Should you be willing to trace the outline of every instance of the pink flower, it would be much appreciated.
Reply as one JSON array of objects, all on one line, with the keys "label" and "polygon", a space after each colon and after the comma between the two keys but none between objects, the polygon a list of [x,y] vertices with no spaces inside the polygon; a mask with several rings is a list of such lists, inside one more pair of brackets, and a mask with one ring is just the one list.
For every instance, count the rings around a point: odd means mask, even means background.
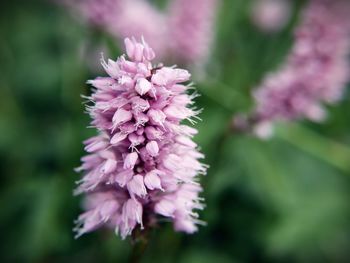
[{"label": "pink flower", "polygon": [[[199,65],[204,63],[209,54],[213,37],[213,27],[215,20],[216,7],[218,0],[169,0],[170,6],[166,12],[163,12],[145,0],[65,0],[67,6],[73,10],[77,10],[88,23],[95,25],[99,27],[113,36],[118,40],[133,36],[146,39],[157,53],[157,57],[170,58],[178,62]],[[144,80],[141,84],[145,84]]]},{"label": "pink flower", "polygon": [[254,0],[251,13],[252,19],[255,25],[262,30],[268,32],[273,32],[281,30],[287,23],[290,18],[291,12],[291,4],[289,0]]},{"label": "pink flower", "polygon": [[185,63],[201,63],[207,59],[211,46],[213,37],[216,9],[218,0],[173,0],[170,6],[169,16],[170,16],[171,37],[173,45],[174,55],[179,56]]},{"label": "pink flower", "polygon": [[159,10],[147,1],[143,0],[64,0],[65,5],[70,8],[77,11],[88,23],[99,27],[113,36],[120,40],[132,36],[139,38],[144,37],[152,46],[157,52],[158,56],[163,56],[168,49],[167,28],[167,23],[165,15]]},{"label": "pink flower", "polygon": [[[301,21],[295,32],[295,42],[287,59],[280,69],[267,75],[260,86],[255,90],[254,95],[257,107],[249,118],[252,123],[257,134],[264,137],[271,135],[272,123],[279,120],[293,120],[305,118],[314,121],[322,121],[326,114],[323,107],[323,103],[335,103],[340,99],[350,75],[350,67],[348,57],[350,49],[350,20],[347,12],[350,8],[349,2],[340,0],[336,1],[330,0],[312,0],[306,8]],[[234,120],[242,126],[241,116]]]},{"label": "pink flower", "polygon": [[100,1],[92,0],[62,0],[63,4],[68,7],[78,11],[81,15],[86,20],[93,25],[102,26],[106,24],[110,18],[111,14],[116,13],[120,7],[121,0],[98,0]]},{"label": "pink flower", "polygon": [[97,78],[87,82],[94,86],[95,90],[89,99],[93,104],[87,108],[92,118],[92,123],[99,131],[99,135],[85,141],[85,149],[89,154],[81,159],[83,163],[77,170],[85,172],[75,193],[86,195],[85,212],[77,219],[77,237],[105,225],[113,228],[124,238],[131,233],[135,227],[151,227],[148,222],[153,222],[157,215],[172,218],[176,230],[191,233],[197,229],[197,224],[201,222],[194,210],[203,209],[199,195],[202,189],[198,182],[198,174],[205,174],[207,167],[198,161],[204,156],[197,151],[197,145],[190,139],[198,131],[181,123],[185,118],[193,122],[198,111],[187,106],[192,104],[192,96],[186,94],[187,86],[182,83],[189,81],[190,74],[185,70],[162,66],[154,67],[151,63],[155,56],[154,52],[143,40],[141,44],[133,39],[124,39],[129,60],[123,55],[116,61],[111,60],[101,62],[109,76]]},{"label": "pink flower", "polygon": [[168,49],[168,36],[167,38],[168,31],[166,17],[162,12],[145,0],[114,0],[119,2],[120,9],[110,15],[108,20],[105,26],[106,30],[119,39],[122,39],[133,36],[139,38],[144,37],[156,52],[158,56],[162,57],[165,56]]}]

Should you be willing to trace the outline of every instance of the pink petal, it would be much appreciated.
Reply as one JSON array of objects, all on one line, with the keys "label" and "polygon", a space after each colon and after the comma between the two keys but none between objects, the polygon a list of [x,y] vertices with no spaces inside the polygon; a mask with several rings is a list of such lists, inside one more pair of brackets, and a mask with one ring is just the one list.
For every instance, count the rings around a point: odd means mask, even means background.
[{"label": "pink petal", "polygon": [[156,141],[151,141],[147,143],[146,148],[147,151],[149,155],[153,156],[153,157],[158,155],[159,149],[158,145]]},{"label": "pink petal", "polygon": [[135,87],[135,89],[141,96],[145,94],[152,88],[152,84],[147,80],[144,78],[140,78],[140,80],[139,78]]},{"label": "pink petal", "polygon": [[124,169],[133,169],[135,165],[137,160],[138,160],[138,154],[135,152],[131,152],[133,153],[129,153],[126,157],[124,161]]}]

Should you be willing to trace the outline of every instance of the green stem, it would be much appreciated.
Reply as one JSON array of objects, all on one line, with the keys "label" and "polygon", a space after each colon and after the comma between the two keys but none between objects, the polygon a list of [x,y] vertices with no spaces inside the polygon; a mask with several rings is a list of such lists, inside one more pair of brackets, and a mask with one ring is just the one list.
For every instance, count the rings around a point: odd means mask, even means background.
[{"label": "green stem", "polygon": [[129,260],[128,262],[131,263],[137,263],[141,262],[142,258],[149,243],[149,230],[146,229],[144,230],[135,229],[132,235],[132,245],[133,245]]},{"label": "green stem", "polygon": [[[276,137],[283,140],[309,154],[314,156],[319,159],[346,173],[350,173],[350,147],[323,136],[297,123],[289,123],[276,128]],[[219,82],[215,82],[208,86],[199,85],[200,91],[227,110],[234,112],[234,106],[231,101],[236,101],[238,97],[241,100],[245,99],[238,94],[233,94],[234,100],[232,100],[232,89]],[[220,139],[218,148],[221,148],[221,145],[225,139],[226,135],[223,135],[222,139]],[[216,88],[212,89],[214,85]]]},{"label": "green stem", "polygon": [[282,127],[276,127],[276,137],[281,139],[302,150],[320,159],[344,172],[349,173],[350,171],[350,148],[342,144],[325,137],[311,130],[306,128],[299,124],[289,124]]},{"label": "green stem", "polygon": [[241,108],[240,106],[246,103],[246,97],[242,96],[243,95],[236,91],[231,87],[223,83],[215,81],[210,81],[212,82],[207,81],[206,83],[198,83],[197,87],[200,93],[204,94],[206,96],[228,111],[233,112],[237,109]]}]

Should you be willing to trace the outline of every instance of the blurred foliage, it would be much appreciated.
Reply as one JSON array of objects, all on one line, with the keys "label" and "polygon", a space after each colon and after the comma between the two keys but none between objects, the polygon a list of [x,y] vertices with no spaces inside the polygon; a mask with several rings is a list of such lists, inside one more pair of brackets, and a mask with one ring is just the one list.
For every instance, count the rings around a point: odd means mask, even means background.
[{"label": "blurred foliage", "polygon": [[[282,60],[291,44],[291,33],[304,1],[294,1],[294,16],[288,27],[280,33],[271,35],[259,32],[250,22],[248,13],[250,0],[223,0],[219,10],[216,39],[206,78],[195,81],[202,95],[197,102],[204,110],[198,127],[200,132],[196,139],[206,155],[206,161],[211,167],[206,177],[202,179],[207,206],[201,216],[209,224],[194,235],[188,236],[173,232],[171,225],[166,222],[152,233],[151,243],[146,252],[143,262],[225,263],[230,262],[347,262],[350,255],[349,248],[350,207],[348,203],[350,192],[350,97],[347,93],[340,105],[330,108],[328,121],[322,125],[306,123],[280,126],[274,139],[265,142],[248,136],[228,134],[227,130],[232,113],[249,110],[252,104],[250,92],[268,70],[275,69]],[[86,129],[89,119],[84,110],[80,95],[90,93],[85,81],[99,74],[99,52],[109,48],[109,54],[114,57],[120,54],[117,43],[94,29],[83,26],[65,10],[46,0],[13,0],[0,2],[0,155],[1,159],[0,214],[0,262],[126,262],[131,248],[128,240],[122,241],[109,230],[101,230],[74,241],[72,231],[73,221],[80,212],[80,199],[72,196],[75,181],[81,176],[73,172],[83,154],[82,140],[94,134],[93,129]],[[164,1],[160,0],[156,3],[164,7]]]}]

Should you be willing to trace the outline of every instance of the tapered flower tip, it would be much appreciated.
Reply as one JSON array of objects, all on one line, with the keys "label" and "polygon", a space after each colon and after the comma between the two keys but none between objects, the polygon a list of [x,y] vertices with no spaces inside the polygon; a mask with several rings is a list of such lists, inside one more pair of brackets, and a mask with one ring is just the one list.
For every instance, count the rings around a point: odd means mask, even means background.
[{"label": "tapered flower tip", "polygon": [[155,55],[155,54],[152,48],[151,49],[147,43],[146,43],[144,39],[142,39],[142,44],[137,42],[134,38],[125,38],[124,43],[126,48],[126,52],[129,58],[135,61],[139,62],[143,61],[143,59],[149,60],[149,61],[154,59]]}]

